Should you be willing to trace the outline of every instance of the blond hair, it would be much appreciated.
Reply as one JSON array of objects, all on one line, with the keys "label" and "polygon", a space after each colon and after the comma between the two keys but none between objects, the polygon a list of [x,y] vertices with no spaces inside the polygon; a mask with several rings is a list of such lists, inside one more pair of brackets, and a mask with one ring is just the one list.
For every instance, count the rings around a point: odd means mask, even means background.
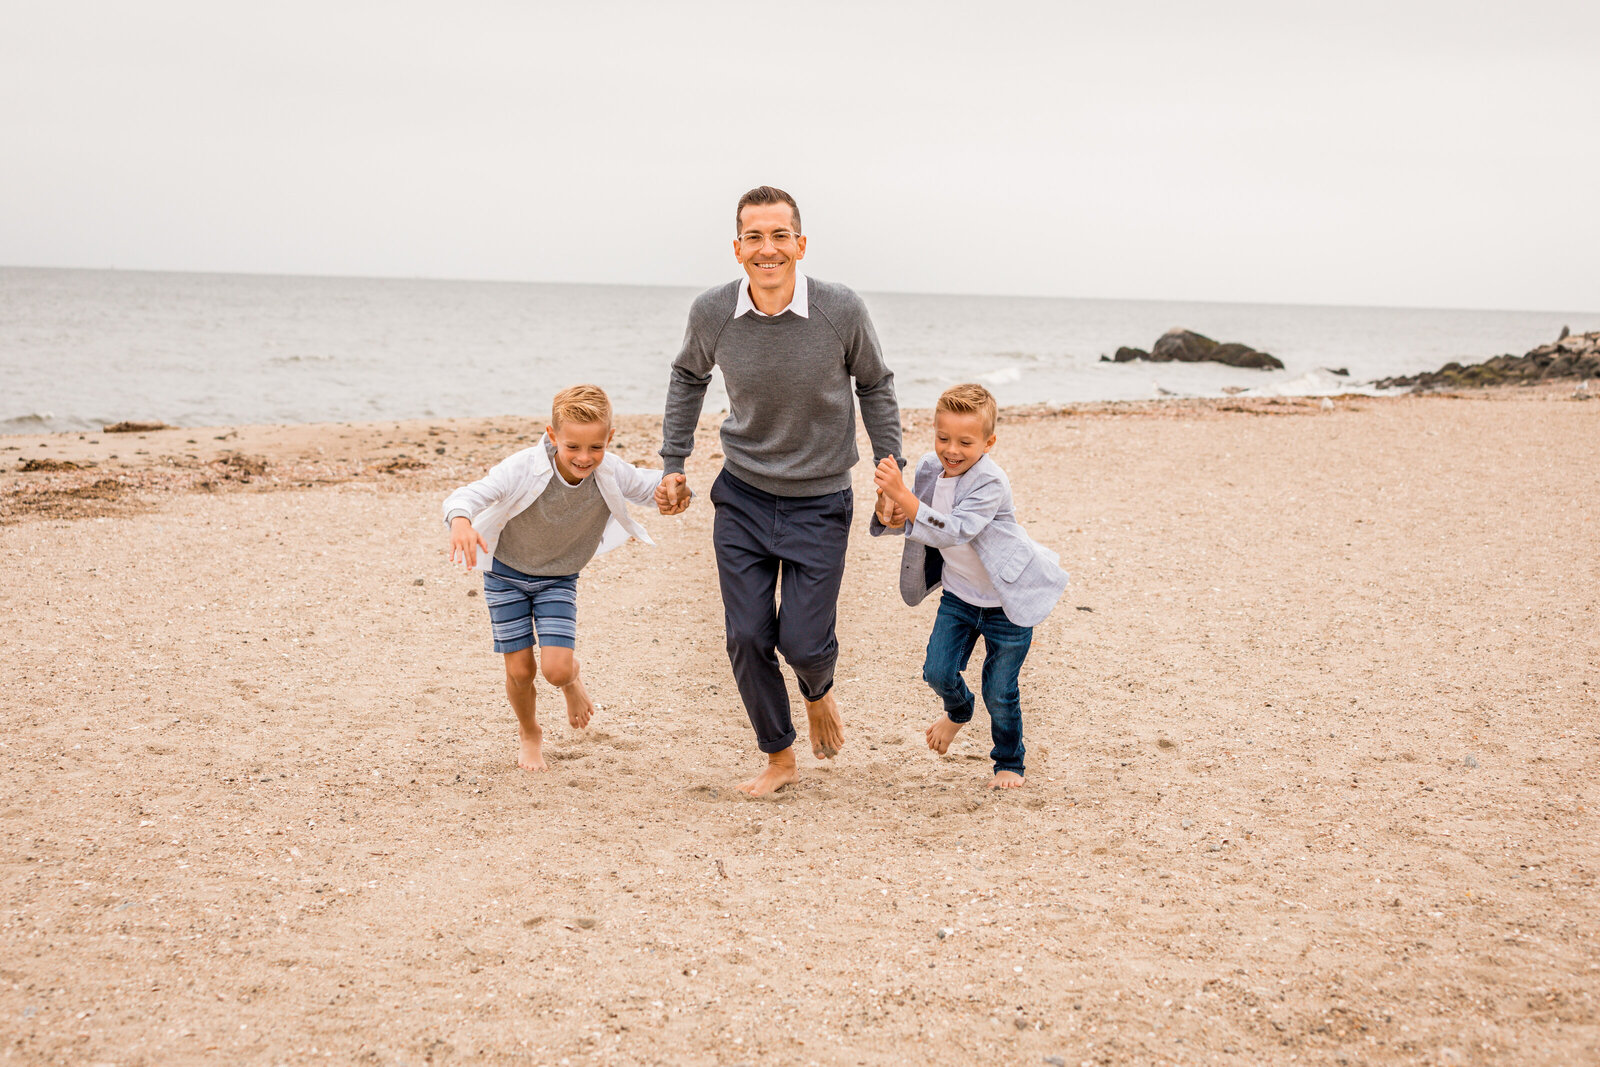
[{"label": "blond hair", "polygon": [[551,425],[557,429],[565,422],[586,424],[599,423],[610,425],[612,412],[610,400],[604,390],[597,386],[584,384],[573,386],[558,392],[552,400]]},{"label": "blond hair", "polygon": [[982,416],[985,437],[993,435],[997,418],[997,403],[992,394],[981,384],[963,383],[945,390],[938,399],[935,410],[959,415],[976,414]]}]

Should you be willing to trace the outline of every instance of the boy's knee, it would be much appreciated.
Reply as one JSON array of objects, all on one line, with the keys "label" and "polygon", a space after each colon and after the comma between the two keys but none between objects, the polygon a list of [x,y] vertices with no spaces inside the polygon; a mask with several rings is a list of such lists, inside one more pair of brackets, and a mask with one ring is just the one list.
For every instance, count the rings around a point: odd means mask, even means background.
[{"label": "boy's knee", "polygon": [[987,699],[1012,703],[1019,701],[1020,697],[1020,686],[1015,683],[1000,684],[990,683],[982,686]]},{"label": "boy's knee", "polygon": [[930,659],[924,662],[923,679],[933,690],[942,694],[956,689],[959,674],[951,663]]},{"label": "boy's knee", "polygon": [[531,659],[524,661],[516,661],[508,659],[505,666],[507,682],[519,688],[528,688],[534,684],[537,670]]},{"label": "boy's knee", "polygon": [[575,663],[569,659],[565,663],[552,664],[547,656],[542,668],[542,672],[545,678],[550,684],[559,688],[568,685],[575,679],[577,671]]}]

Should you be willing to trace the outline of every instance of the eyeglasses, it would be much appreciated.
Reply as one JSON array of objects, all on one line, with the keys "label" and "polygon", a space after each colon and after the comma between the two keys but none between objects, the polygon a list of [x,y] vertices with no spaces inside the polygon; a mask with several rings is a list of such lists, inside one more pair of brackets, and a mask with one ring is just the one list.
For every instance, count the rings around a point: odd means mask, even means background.
[{"label": "eyeglasses", "polygon": [[737,238],[742,248],[752,250],[760,248],[766,241],[770,240],[774,246],[781,248],[795,245],[800,235],[787,230],[780,229],[769,234],[752,231],[739,234]]}]

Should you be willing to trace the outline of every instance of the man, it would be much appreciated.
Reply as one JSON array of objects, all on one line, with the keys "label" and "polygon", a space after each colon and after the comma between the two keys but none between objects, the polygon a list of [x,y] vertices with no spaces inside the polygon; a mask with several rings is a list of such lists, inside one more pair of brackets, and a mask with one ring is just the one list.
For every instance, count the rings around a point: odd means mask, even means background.
[{"label": "man", "polygon": [[[789,193],[765,185],[745,193],[737,205],[734,251],[745,277],[700,294],[691,309],[682,350],[674,362],[665,406],[662,455],[666,472],[656,496],[663,515],[685,510],[691,495],[683,472],[713,367],[721,366],[731,409],[720,430],[725,463],[710,492],[715,511],[713,540],[724,607],[728,654],[743,702],[769,765],[737,788],[755,797],[798,781],[789,695],[775,652],[780,652],[795,673],[805,700],[812,750],[817,759],[834,758],[844,741],[834,692],[837,602],[853,510],[851,471],[857,461],[853,384],[876,461],[892,455],[902,466],[899,413],[892,382],[865,306],[850,288],[809,278],[798,270],[806,249],[798,207]],[[774,602],[781,581],[782,609]]]}]

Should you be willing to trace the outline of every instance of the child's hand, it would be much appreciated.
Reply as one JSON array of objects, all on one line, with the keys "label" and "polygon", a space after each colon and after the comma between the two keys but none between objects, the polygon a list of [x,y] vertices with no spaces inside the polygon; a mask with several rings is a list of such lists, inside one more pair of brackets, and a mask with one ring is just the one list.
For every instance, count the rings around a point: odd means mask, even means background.
[{"label": "child's hand", "polygon": [[456,516],[451,523],[451,558],[453,562],[459,559],[469,568],[475,567],[477,562],[477,548],[481,547],[487,553],[488,547],[481,535],[472,525],[469,519],[463,516]]},{"label": "child's hand", "polygon": [[681,474],[672,474],[664,476],[654,493],[659,512],[663,515],[677,515],[688,507],[692,495],[687,485],[685,476]]},{"label": "child's hand", "polygon": [[883,458],[874,471],[874,482],[880,494],[880,500],[886,500],[893,505],[886,518],[880,511],[880,520],[886,526],[898,528],[915,519],[920,506],[916,496],[905,486],[899,465],[893,456]]},{"label": "child's hand", "polygon": [[904,485],[898,462],[891,456],[885,456],[874,470],[874,482],[880,493],[896,503],[901,503],[901,497],[910,495]]}]

